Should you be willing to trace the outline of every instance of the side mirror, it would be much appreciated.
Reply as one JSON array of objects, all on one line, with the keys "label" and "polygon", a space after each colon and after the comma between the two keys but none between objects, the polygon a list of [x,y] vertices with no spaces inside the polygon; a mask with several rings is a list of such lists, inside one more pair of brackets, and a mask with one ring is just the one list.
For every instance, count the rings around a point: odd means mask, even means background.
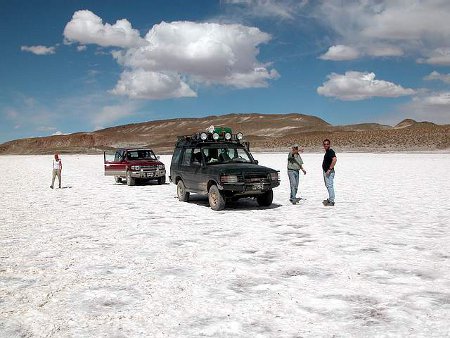
[{"label": "side mirror", "polygon": [[255,164],[258,164],[260,162],[258,160],[254,160]]},{"label": "side mirror", "polygon": [[158,156],[160,155],[156,156],[157,160],[160,160],[160,156]]}]

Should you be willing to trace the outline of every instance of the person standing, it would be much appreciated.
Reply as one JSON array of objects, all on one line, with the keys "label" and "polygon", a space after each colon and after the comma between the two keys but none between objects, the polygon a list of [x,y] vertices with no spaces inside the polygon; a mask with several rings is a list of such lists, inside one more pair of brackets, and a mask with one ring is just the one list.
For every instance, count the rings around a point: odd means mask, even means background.
[{"label": "person standing", "polygon": [[62,166],[62,162],[58,154],[56,154],[54,155],[53,166],[52,183],[50,187],[51,188],[53,189],[54,187],[54,182],[56,177],[58,177],[59,188],[61,188],[61,178]]},{"label": "person standing", "polygon": [[306,176],[306,171],[303,167],[303,162],[301,157],[299,153],[303,151],[303,149],[299,150],[299,144],[294,144],[291,151],[289,152],[288,157],[287,168],[290,185],[290,199],[289,199],[292,204],[296,204],[301,198],[296,197],[298,189],[299,183],[299,172],[301,169]]},{"label": "person standing", "polygon": [[334,168],[336,164],[337,160],[336,154],[335,154],[334,150],[330,148],[331,144],[330,139],[326,139],[323,141],[323,145],[325,153],[322,165],[325,186],[327,189],[329,197],[323,201],[324,206],[334,206],[335,204],[334,180],[335,174],[335,170]]}]

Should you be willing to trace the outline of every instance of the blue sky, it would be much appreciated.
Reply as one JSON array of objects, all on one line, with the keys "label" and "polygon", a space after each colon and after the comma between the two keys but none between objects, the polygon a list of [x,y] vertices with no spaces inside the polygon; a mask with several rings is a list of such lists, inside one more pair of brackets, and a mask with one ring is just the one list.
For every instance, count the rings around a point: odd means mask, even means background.
[{"label": "blue sky", "polygon": [[300,113],[318,116],[333,124],[372,122],[394,124],[407,117],[450,124],[450,2],[446,0],[341,1],[262,0],[130,1],[68,1],[60,0],[12,1],[0,0],[0,36],[2,43],[2,60],[0,67],[0,142],[18,138],[87,131],[128,123],[179,117],[196,117],[234,113]]}]

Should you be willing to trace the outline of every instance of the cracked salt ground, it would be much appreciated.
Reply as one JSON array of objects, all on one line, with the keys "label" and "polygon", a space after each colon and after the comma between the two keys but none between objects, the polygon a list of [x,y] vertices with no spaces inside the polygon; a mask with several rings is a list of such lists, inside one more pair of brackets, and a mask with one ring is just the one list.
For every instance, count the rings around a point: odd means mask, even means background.
[{"label": "cracked salt ground", "polygon": [[[450,181],[445,179],[450,163],[449,154],[338,154],[336,181],[337,202],[335,208],[324,208],[321,203],[326,196],[320,169],[322,154],[303,154],[308,174],[300,178],[300,196],[307,198],[298,205],[290,205],[285,154],[254,154],[260,163],[281,170],[281,186],[275,190],[274,204],[268,208],[259,208],[254,200],[240,201],[219,212],[212,212],[205,197],[193,196],[191,203],[181,203],[175,197],[176,187],[168,184],[129,187],[115,183],[112,178],[103,176],[102,156],[64,155],[63,187],[71,188],[50,190],[52,156],[0,156],[0,169],[3,175],[0,198],[0,337],[35,336],[39,337],[134,336],[243,336],[247,337],[342,336],[450,336],[450,231],[448,226]],[[163,162],[169,167],[170,156],[162,156]]]}]

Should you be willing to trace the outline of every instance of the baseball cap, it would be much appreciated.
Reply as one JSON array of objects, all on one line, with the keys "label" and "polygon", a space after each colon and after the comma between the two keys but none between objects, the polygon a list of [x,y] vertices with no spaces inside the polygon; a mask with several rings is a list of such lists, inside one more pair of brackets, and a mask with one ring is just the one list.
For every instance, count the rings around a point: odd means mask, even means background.
[{"label": "baseball cap", "polygon": [[298,144],[294,144],[293,143],[292,148],[299,148],[299,145]]}]

